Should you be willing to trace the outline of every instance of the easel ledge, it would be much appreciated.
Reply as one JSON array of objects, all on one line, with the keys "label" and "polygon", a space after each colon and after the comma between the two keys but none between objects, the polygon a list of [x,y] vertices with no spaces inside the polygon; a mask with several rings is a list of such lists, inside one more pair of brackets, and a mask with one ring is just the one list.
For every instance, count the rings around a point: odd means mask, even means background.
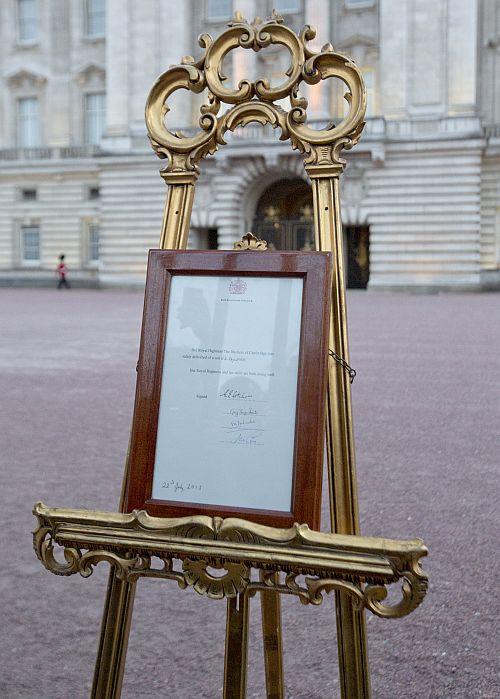
[{"label": "easel ledge", "polygon": [[[90,576],[96,563],[107,561],[113,567],[118,578],[130,582],[140,577],[156,577],[176,580],[180,588],[193,587],[199,594],[218,599],[235,597],[242,592],[251,595],[260,589],[298,596],[303,604],[321,605],[324,593],[336,590],[348,593],[357,610],[366,609],[380,617],[397,618],[409,614],[422,602],[427,590],[428,578],[419,563],[428,552],[422,540],[400,541],[381,538],[313,532],[307,525],[296,524],[288,529],[277,529],[235,518],[196,516],[169,519],[152,517],[140,509],[128,514],[45,507],[44,503],[37,503],[33,511],[39,522],[34,534],[34,549],[39,559],[50,572],[65,576],[79,573],[84,577]],[[386,605],[387,586],[403,579],[402,598],[397,604]],[[65,563],[59,562],[54,556],[54,543],[64,548]],[[227,571],[221,576],[210,575],[209,567]],[[251,569],[260,570],[260,577],[252,580]],[[153,556],[160,560],[161,567],[153,567]]]}]

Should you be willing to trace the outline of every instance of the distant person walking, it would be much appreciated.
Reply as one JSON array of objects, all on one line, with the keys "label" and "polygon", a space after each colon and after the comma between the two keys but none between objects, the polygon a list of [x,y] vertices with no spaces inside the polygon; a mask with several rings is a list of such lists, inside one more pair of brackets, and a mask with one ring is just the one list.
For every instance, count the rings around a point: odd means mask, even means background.
[{"label": "distant person walking", "polygon": [[67,267],[64,261],[66,256],[62,253],[59,257],[59,264],[57,265],[56,272],[58,276],[58,281],[57,288],[60,289],[64,286],[65,288],[70,289],[70,286],[66,278],[67,274]]}]

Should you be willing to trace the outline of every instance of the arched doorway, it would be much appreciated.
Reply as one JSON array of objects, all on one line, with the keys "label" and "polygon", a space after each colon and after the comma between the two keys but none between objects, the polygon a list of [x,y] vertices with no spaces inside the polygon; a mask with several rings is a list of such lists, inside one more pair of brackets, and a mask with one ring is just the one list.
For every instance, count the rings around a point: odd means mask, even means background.
[{"label": "arched doorway", "polygon": [[347,277],[346,282],[348,288],[366,289],[369,281],[369,227],[366,225],[361,226],[353,225],[343,225],[344,241],[344,255],[346,259],[345,264]]},{"label": "arched doorway", "polygon": [[[270,249],[283,250],[314,250],[314,232],[312,191],[310,185],[299,177],[295,179],[282,179],[275,182],[263,192],[258,201],[251,232],[267,241]],[[344,226],[344,265],[346,272],[348,288],[367,288],[369,275],[369,226]]]},{"label": "arched doorway", "polygon": [[266,240],[271,249],[284,250],[303,250],[314,249],[314,239],[312,193],[311,188],[303,179],[283,179],[275,182],[263,192],[258,201],[252,228],[255,235]]}]

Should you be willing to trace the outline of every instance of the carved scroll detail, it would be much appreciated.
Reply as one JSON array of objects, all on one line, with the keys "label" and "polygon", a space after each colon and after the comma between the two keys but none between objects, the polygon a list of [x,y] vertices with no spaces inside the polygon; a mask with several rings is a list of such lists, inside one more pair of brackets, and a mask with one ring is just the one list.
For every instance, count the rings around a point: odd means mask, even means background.
[{"label": "carved scroll detail", "polygon": [[[350,149],[359,140],[364,124],[366,105],[366,92],[360,71],[348,57],[335,51],[329,43],[316,53],[307,45],[316,35],[316,30],[308,25],[298,34],[283,24],[283,18],[275,13],[264,22],[258,18],[249,24],[238,12],[223,33],[214,40],[206,33],[199,38],[199,45],[205,50],[198,60],[190,56],[184,57],[179,65],[171,67],[157,79],[148,97],[146,105],[146,122],[151,145],[160,158],[169,158],[165,172],[198,171],[199,161],[225,143],[224,133],[253,122],[280,128],[280,140],[290,140],[293,149],[299,150],[304,156],[306,165],[345,165],[341,155],[342,149]],[[284,81],[279,85],[273,87],[265,76],[253,81],[243,78],[236,88],[226,86],[221,64],[229,52],[237,48],[258,52],[271,45],[285,46],[290,55],[290,65]],[[299,92],[302,83],[313,85],[329,78],[340,79],[346,86],[345,98],[349,105],[349,113],[337,124],[330,123],[324,129],[316,130],[307,125],[307,101]],[[194,137],[179,132],[172,133],[164,122],[169,110],[168,101],[171,95],[180,88],[197,94],[208,89],[208,101],[200,108],[199,131]],[[277,102],[289,97],[291,108],[287,113]],[[222,104],[232,105],[226,112],[219,114]]]},{"label": "carved scroll detail", "polygon": [[267,250],[267,242],[257,237],[250,232],[249,232],[242,237],[241,241],[237,241],[233,246],[234,250]]},{"label": "carved scroll detail", "polygon": [[[239,519],[202,516],[167,519],[152,517],[142,510],[128,514],[88,512],[82,510],[49,509],[39,502],[33,510],[38,522],[33,538],[35,552],[45,567],[57,575],[79,574],[88,578],[98,563],[105,561],[115,568],[120,579],[131,580],[140,577],[159,577],[174,580],[181,588],[192,587],[200,594],[214,599],[231,598],[242,592],[252,594],[259,589],[271,589],[284,594],[294,594],[304,604],[321,605],[326,593],[337,589],[349,594],[358,609],[365,608],[380,617],[393,618],[407,615],[421,603],[427,591],[427,577],[420,565],[420,560],[428,551],[419,540],[407,542],[314,532],[306,525],[295,525],[288,529],[277,529]],[[393,605],[383,604],[387,596],[387,585],[403,581],[401,601]],[[65,562],[60,562],[54,555],[55,546],[62,547]],[[252,580],[251,569],[261,570],[259,582]],[[155,567],[154,559],[160,559],[161,567]]]},{"label": "carved scroll detail", "polygon": [[241,563],[221,562],[216,560],[214,568],[226,571],[219,576],[212,575],[208,570],[209,565],[207,560],[201,559],[185,559],[182,566],[185,579],[188,585],[193,586],[196,592],[202,595],[206,595],[211,598],[218,599],[233,597],[244,590],[248,585],[250,572],[248,566]]},{"label": "carved scroll detail", "polygon": [[394,605],[382,603],[387,597],[387,590],[384,586],[376,585],[367,585],[365,589],[365,607],[376,615],[385,618],[399,618],[408,614],[421,604],[427,592],[428,586],[428,579],[421,567],[417,556],[411,556],[403,563],[399,561],[392,561],[402,582],[402,599]]}]

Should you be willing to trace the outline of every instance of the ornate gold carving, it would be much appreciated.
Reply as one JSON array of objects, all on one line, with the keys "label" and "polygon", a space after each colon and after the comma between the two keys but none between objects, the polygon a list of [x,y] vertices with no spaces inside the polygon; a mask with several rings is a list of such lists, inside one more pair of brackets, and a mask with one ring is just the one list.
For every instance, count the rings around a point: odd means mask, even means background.
[{"label": "ornate gold carving", "polygon": [[378,616],[389,618],[397,618],[406,615],[414,609],[423,601],[428,589],[428,580],[421,567],[418,556],[410,555],[403,561],[393,560],[394,567],[402,579],[402,599],[395,605],[381,604],[387,598],[387,591],[383,586],[375,585],[368,585],[365,590],[365,607]]},{"label": "ornate gold carving", "polygon": [[237,241],[233,246],[234,250],[267,250],[267,241],[260,239],[250,232],[249,232],[242,237],[241,241]]},{"label": "ornate gold carving", "polygon": [[[306,165],[328,166],[334,164],[343,168],[342,149],[349,149],[359,140],[364,124],[363,120],[366,108],[366,92],[360,71],[348,57],[335,51],[329,43],[316,53],[307,45],[316,35],[315,29],[307,25],[298,35],[283,23],[283,19],[273,11],[273,16],[263,22],[258,18],[249,24],[238,12],[224,32],[214,40],[206,33],[198,40],[205,53],[197,60],[190,56],[183,57],[180,65],[171,67],[158,78],[148,97],[146,105],[146,123],[152,147],[160,158],[168,158],[167,172],[197,171],[199,161],[225,143],[224,134],[252,122],[280,127],[280,140],[290,140],[292,147],[304,154]],[[223,84],[226,79],[222,71],[223,58],[233,49],[241,48],[258,52],[271,45],[282,45],[290,52],[290,66],[285,79],[279,86],[271,87],[267,78],[260,78],[253,82],[245,78],[234,89]],[[340,79],[346,86],[345,98],[349,105],[349,113],[338,125],[331,123],[321,130],[315,130],[307,125],[307,100],[298,93],[302,82],[311,85],[330,78]],[[186,89],[197,94],[208,89],[208,101],[200,109],[200,132],[194,136],[187,136],[180,132],[171,133],[164,121],[169,110],[168,99],[177,89]],[[290,98],[291,108],[288,112],[274,102]],[[225,113],[219,114],[222,103],[232,105]]]},{"label": "ornate gold carving", "polygon": [[[197,516],[169,519],[151,517],[144,511],[123,514],[78,510],[50,509],[39,502],[33,510],[39,522],[33,540],[36,554],[48,570],[59,575],[79,574],[88,578],[97,562],[106,561],[115,568],[118,578],[131,581],[139,577],[158,577],[175,580],[181,588],[192,587],[200,594],[216,599],[236,597],[241,591],[251,594],[260,589],[298,596],[303,604],[321,605],[325,593],[335,590],[348,594],[357,609],[366,608],[377,616],[391,618],[407,615],[420,604],[427,590],[427,578],[418,561],[428,552],[420,540],[404,541],[321,533],[310,530],[308,526],[297,524],[288,529],[278,529],[235,518]],[[403,581],[402,600],[393,606],[381,604],[387,595],[386,586]],[[59,562],[54,555],[54,544],[63,548],[65,563]],[[251,581],[251,568],[263,571],[259,581]],[[152,563],[158,557],[163,565],[157,569]],[[222,571],[220,576],[210,572],[210,568]],[[176,562],[181,562],[181,568],[175,568]]]},{"label": "ornate gold carving", "polygon": [[208,570],[209,564],[206,560],[200,559],[184,559],[182,566],[183,572],[187,584],[192,586],[197,593],[216,599],[228,598],[233,597],[244,590],[248,585],[250,572],[248,566],[241,563],[233,562],[223,562],[216,561],[213,567],[217,569],[226,571],[222,576],[213,576]]}]

